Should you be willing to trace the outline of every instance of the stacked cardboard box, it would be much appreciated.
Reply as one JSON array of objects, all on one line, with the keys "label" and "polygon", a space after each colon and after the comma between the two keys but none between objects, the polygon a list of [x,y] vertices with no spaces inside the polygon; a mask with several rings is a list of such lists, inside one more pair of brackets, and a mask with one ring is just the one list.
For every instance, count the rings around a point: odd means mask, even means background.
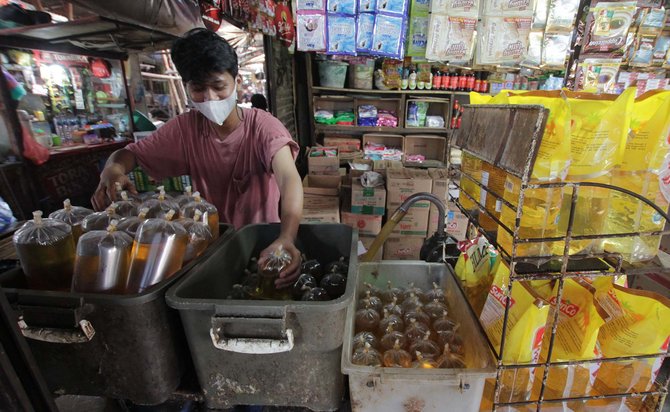
[{"label": "stacked cardboard box", "polygon": [[303,190],[304,194],[302,223],[340,223],[339,208],[340,201],[339,196],[341,184],[341,176],[329,176],[307,175],[303,181]]}]

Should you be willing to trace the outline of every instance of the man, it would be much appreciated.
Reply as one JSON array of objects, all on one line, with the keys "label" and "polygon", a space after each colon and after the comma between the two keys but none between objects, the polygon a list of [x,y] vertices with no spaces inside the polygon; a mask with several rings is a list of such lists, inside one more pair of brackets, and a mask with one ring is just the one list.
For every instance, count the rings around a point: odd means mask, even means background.
[{"label": "man", "polygon": [[[261,255],[261,261],[280,245],[292,255],[292,262],[280,275],[276,283],[277,288],[290,286],[298,275],[301,255],[294,245],[302,212],[303,196],[301,181],[294,162],[299,148],[281,122],[265,111],[239,108],[236,103],[238,86],[241,82],[235,50],[222,38],[206,29],[194,29],[175,41],[171,53],[172,58],[186,88],[195,110],[180,115],[168,122],[148,138],[119,150],[111,155],[100,177],[100,183],[92,199],[95,208],[101,210],[115,198],[115,182],[120,182],[126,190],[136,191],[126,175],[138,164],[151,176],[157,179],[188,174],[192,179],[194,188],[217,207],[221,222],[233,224],[237,228],[250,224],[281,221],[280,236]],[[281,216],[278,208],[281,197]]]}]

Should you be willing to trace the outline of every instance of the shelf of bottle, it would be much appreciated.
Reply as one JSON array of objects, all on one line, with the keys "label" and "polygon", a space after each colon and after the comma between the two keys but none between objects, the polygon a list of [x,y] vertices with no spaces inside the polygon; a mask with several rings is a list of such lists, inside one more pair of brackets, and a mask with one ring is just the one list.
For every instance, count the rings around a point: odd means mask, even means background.
[{"label": "shelf of bottle", "polygon": [[460,91],[438,90],[429,89],[401,90],[390,90],[368,89],[335,88],[329,87],[313,86],[312,91],[325,92],[356,93],[359,94],[404,94],[427,95],[459,95],[468,96],[470,92],[468,91]]}]

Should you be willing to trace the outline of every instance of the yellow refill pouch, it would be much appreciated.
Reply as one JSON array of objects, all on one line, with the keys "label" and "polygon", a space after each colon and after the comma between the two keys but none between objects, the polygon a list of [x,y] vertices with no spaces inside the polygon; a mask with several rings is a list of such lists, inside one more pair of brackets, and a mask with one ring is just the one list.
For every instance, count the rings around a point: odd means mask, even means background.
[{"label": "yellow refill pouch", "polygon": [[[505,342],[502,355],[502,359],[505,364],[520,364],[537,362],[540,346],[543,339],[549,308],[545,300],[535,293],[534,289],[529,282],[522,281],[514,283],[510,294],[509,285],[510,272],[506,262],[500,262],[480,316],[480,321],[492,344],[500,352],[504,316],[507,298],[510,299]],[[532,368],[508,369],[502,373],[500,401],[509,402],[527,400],[532,386],[532,380],[534,376]]]},{"label": "yellow refill pouch", "polygon": [[[667,139],[670,129],[670,91],[652,91],[644,94],[634,101],[631,126],[626,145],[624,158],[620,166],[612,175],[612,185],[627,189],[652,201],[667,212],[669,204],[660,191],[658,173],[669,150]],[[611,191],[609,198],[609,209],[604,233],[614,234],[662,230],[666,223],[659,213],[643,202],[629,195],[616,191]],[[639,236],[635,237],[615,238],[605,239],[604,249],[609,252],[621,253],[626,261],[633,263],[649,260],[656,256],[660,244],[661,236]]]},{"label": "yellow refill pouch", "polygon": [[[667,352],[670,339],[670,299],[651,292],[624,288],[617,285],[611,285],[599,289],[599,298],[610,301],[608,308],[612,308],[610,318],[600,330],[598,337],[598,344],[604,358],[657,354]],[[594,392],[601,395],[646,391],[650,390],[658,374],[663,358],[654,358],[631,361],[602,362],[596,376]]]},{"label": "yellow refill pouch", "polygon": [[489,104],[489,102],[493,97],[493,96],[477,93],[479,92],[471,92],[469,93],[470,103],[472,105],[476,105]]},{"label": "yellow refill pouch", "polygon": [[476,314],[480,314],[493,280],[493,278],[500,263],[499,254],[491,244],[482,236],[478,236],[476,239],[459,242],[458,247],[461,252],[454,270],[463,287],[466,296]]},{"label": "yellow refill pouch", "polygon": [[[594,289],[589,285],[578,282],[573,279],[565,279],[560,304],[557,304],[557,290],[559,283],[555,284],[553,296],[550,300],[551,308],[548,318],[547,331],[551,331],[553,318],[555,311],[559,310],[558,321],[552,355],[552,362],[587,360],[598,357],[596,350],[597,337],[601,327],[605,322],[604,318],[606,314],[596,303],[594,297]],[[596,364],[585,364],[586,365],[551,366],[548,375],[544,395],[544,399],[557,399],[571,397],[583,396],[587,394],[592,383],[591,374]],[[543,341],[540,362],[546,362],[550,341],[550,334],[546,333]],[[536,373],[534,393],[539,395],[540,386],[544,368],[537,368]]]},{"label": "yellow refill pouch", "polygon": [[477,209],[476,203],[479,198],[481,188],[468,177],[470,177],[475,180],[481,182],[482,161],[476,157],[464,151],[462,154],[461,167],[462,173],[468,176],[461,175],[460,182],[460,190],[459,201],[465,210],[473,210]]}]

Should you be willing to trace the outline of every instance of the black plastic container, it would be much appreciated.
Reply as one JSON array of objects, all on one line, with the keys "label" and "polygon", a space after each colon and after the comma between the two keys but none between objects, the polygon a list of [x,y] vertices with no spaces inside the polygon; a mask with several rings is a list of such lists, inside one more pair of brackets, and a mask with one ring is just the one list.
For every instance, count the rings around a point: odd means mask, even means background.
[{"label": "black plastic container", "polygon": [[[348,279],[344,295],[334,300],[322,301],[226,300],[234,284],[240,282],[249,258],[256,256],[278,237],[279,225],[266,224],[246,226],[235,233],[227,242],[168,291],[166,298],[169,305],[179,310],[184,326],[200,384],[208,407],[218,409],[239,405],[263,405],[308,407],[313,410],[335,410],[340,407],[345,383],[339,367],[347,309],[353,299],[354,281]],[[310,258],[325,263],[338,260],[342,256],[348,257],[349,275],[356,272],[358,235],[350,226],[339,224],[300,224],[296,246]]]},{"label": "black plastic container", "polygon": [[136,295],[116,295],[57,292],[26,289],[26,279],[20,268],[13,269],[0,275],[0,283],[13,309],[23,318],[22,331],[50,390],[56,394],[90,395],[129,400],[137,404],[157,404],[165,402],[178,386],[185,371],[191,361],[178,313],[165,304],[165,291],[183,275],[227,241],[233,232],[231,226],[221,224],[220,229],[221,236],[197,259],[188,264],[172,277]]}]

